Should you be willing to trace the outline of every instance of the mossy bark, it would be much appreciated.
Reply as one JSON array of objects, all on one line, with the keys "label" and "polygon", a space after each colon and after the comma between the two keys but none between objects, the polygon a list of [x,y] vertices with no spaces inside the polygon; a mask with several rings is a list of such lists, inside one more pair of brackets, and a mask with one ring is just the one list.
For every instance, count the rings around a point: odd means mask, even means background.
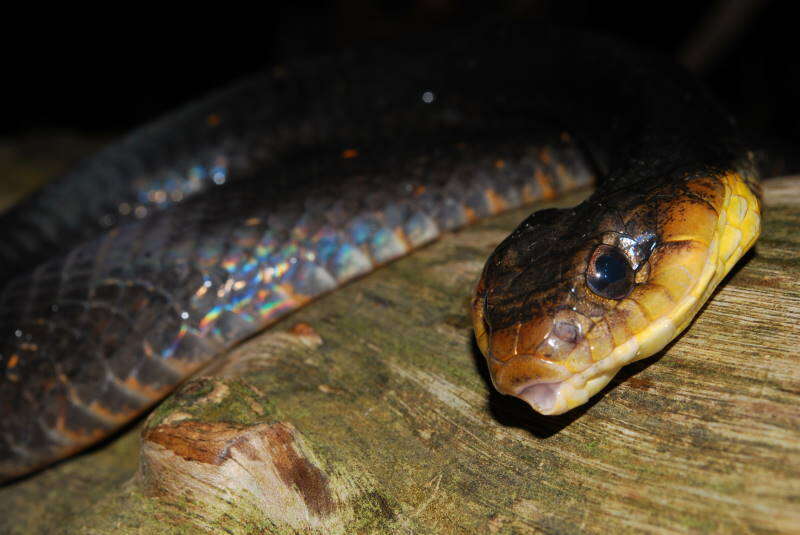
[{"label": "mossy bark", "polygon": [[556,418],[537,415],[521,402],[495,393],[473,340],[468,312],[469,296],[488,253],[527,212],[517,211],[454,234],[316,302],[232,351],[215,369],[186,383],[141,423],[100,448],[0,490],[0,533],[613,533],[636,532],[679,533],[791,533],[800,530],[800,229],[800,177],[766,182],[766,226],[756,249],[739,264],[685,334],[659,355],[625,368],[603,392],[583,407]]}]

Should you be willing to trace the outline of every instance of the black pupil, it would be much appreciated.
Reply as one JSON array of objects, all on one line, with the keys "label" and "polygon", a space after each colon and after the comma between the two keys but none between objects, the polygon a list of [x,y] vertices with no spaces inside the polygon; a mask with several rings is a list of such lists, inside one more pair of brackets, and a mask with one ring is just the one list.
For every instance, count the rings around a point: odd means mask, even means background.
[{"label": "black pupil", "polygon": [[595,267],[598,277],[594,284],[600,289],[604,289],[608,286],[626,279],[628,266],[627,263],[616,254],[604,254],[596,258]]},{"label": "black pupil", "polygon": [[603,246],[605,250],[598,251],[587,274],[587,282],[591,290],[598,295],[610,299],[623,299],[631,289],[633,281],[633,271],[625,256],[615,248]]}]

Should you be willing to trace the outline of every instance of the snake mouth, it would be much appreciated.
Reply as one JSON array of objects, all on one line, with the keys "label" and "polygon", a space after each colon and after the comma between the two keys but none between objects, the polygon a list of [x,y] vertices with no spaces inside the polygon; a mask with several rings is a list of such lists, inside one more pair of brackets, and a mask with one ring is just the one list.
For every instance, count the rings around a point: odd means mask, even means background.
[{"label": "snake mouth", "polygon": [[639,347],[635,340],[630,340],[615,350],[614,354],[611,359],[602,360],[581,371],[555,381],[547,381],[540,379],[535,379],[521,385],[512,392],[508,393],[526,402],[537,412],[543,415],[560,415],[586,402],[592,396],[604,388],[610,381],[624,363],[628,362],[638,351]]},{"label": "snake mouth", "polygon": [[515,396],[525,401],[536,411],[542,414],[552,414],[558,400],[560,390],[564,382],[561,381],[557,382],[541,382],[525,386],[518,390]]},{"label": "snake mouth", "polygon": [[602,360],[583,370],[556,381],[544,381],[540,379],[536,379],[523,384],[510,394],[526,402],[536,411],[543,415],[557,415],[562,414],[586,402],[592,396],[606,386],[624,363],[628,362],[638,351],[639,347],[635,340],[630,340],[615,350],[613,358]]}]

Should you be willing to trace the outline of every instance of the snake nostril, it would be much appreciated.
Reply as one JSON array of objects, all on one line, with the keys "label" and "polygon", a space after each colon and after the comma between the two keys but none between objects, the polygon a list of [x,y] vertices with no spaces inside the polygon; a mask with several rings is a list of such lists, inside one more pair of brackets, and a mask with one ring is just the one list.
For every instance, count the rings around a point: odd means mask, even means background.
[{"label": "snake nostril", "polygon": [[571,323],[562,321],[556,323],[553,330],[553,334],[565,342],[574,343],[578,340],[579,331],[578,327]]}]

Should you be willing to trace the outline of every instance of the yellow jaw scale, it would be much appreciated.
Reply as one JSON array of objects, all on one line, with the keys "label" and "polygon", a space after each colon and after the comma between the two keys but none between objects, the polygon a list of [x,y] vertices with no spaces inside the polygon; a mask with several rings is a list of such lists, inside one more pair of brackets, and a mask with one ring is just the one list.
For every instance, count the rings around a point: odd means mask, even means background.
[{"label": "yellow jaw scale", "polygon": [[664,219],[659,246],[650,258],[649,277],[586,335],[593,363],[558,386],[553,403],[547,407],[537,406],[535,400],[525,399],[538,411],[544,414],[560,414],[584,403],[606,385],[623,365],[655,354],[685,329],[722,279],[755,242],[760,233],[761,221],[761,207],[756,184],[736,172],[719,177],[703,177],[686,184],[693,195],[673,203]]}]

